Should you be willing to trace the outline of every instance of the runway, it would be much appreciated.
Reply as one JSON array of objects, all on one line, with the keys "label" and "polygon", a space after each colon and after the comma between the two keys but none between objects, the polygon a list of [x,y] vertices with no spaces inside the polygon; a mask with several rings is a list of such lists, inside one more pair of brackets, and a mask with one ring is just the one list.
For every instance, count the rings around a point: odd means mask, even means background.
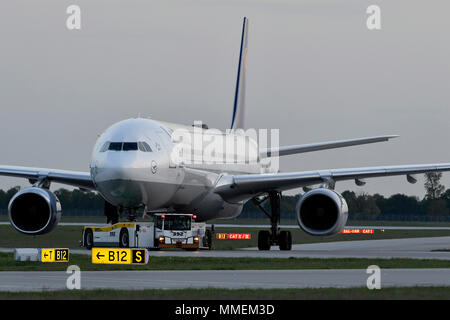
[{"label": "runway", "polygon": [[[81,271],[81,289],[127,289],[132,290],[153,289],[217,288],[238,289],[308,288],[315,288],[334,287],[338,288],[365,287],[369,276],[365,270],[358,269],[354,270],[237,270],[175,271]],[[66,289],[66,282],[69,275],[64,272],[0,272],[0,291],[31,291],[62,290]],[[381,287],[406,286],[450,286],[450,269],[381,269]]]}]

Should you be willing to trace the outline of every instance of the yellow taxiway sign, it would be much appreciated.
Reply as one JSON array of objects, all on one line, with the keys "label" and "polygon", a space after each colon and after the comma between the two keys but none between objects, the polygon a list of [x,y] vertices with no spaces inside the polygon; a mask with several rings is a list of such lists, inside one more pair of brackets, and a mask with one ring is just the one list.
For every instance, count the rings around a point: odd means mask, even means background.
[{"label": "yellow taxiway sign", "polygon": [[139,249],[117,248],[92,248],[92,263],[95,264],[147,264],[149,256],[148,255],[147,249]]},{"label": "yellow taxiway sign", "polygon": [[41,249],[41,262],[68,262],[69,260],[69,249],[60,249],[62,248],[54,249],[49,249],[45,248],[47,249]]}]

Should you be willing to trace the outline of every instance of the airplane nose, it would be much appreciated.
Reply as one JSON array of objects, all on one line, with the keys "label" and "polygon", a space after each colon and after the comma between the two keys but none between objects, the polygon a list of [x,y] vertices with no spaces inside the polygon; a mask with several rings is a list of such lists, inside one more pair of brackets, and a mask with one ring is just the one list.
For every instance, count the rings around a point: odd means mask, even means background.
[{"label": "airplane nose", "polygon": [[126,180],[124,181],[132,180],[138,174],[139,168],[134,157],[117,154],[112,154],[103,164],[99,164],[94,170],[96,173],[96,180],[106,181],[119,180]]},{"label": "airplane nose", "polygon": [[131,176],[128,168],[122,167],[104,167],[98,166],[93,169],[93,173],[94,179],[97,184],[102,182],[113,181],[121,180],[122,181],[126,181],[131,180]]},{"label": "airplane nose", "polygon": [[109,178],[109,180],[129,180],[131,179],[130,170],[126,167],[111,167],[107,169],[107,174]]},{"label": "airplane nose", "polygon": [[107,200],[114,205],[118,206],[131,207],[139,206],[143,201],[144,197],[139,183],[140,168],[134,162],[132,157],[128,157],[128,160],[123,157],[117,156],[114,161],[106,162],[104,167],[99,166],[94,179],[98,189]]}]

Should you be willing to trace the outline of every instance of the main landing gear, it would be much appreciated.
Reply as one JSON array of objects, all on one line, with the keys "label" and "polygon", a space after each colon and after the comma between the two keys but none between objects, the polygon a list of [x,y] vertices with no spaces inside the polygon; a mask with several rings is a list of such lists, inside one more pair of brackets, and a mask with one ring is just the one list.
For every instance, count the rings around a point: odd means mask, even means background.
[{"label": "main landing gear", "polygon": [[[254,204],[264,212],[269,218],[271,222],[271,230],[263,230],[259,231],[258,236],[258,250],[270,250],[272,245],[278,245],[281,250],[291,250],[292,246],[292,236],[290,231],[280,231],[280,214],[281,196],[281,192],[270,191],[267,196],[261,199],[254,198],[253,200]],[[268,199],[270,200],[271,213],[267,212],[261,204]]]}]

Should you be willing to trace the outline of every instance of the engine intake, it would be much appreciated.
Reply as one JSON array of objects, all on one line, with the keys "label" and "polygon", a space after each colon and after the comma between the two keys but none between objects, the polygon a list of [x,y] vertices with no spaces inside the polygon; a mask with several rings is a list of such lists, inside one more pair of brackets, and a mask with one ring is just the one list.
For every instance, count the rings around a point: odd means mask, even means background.
[{"label": "engine intake", "polygon": [[14,195],[10,202],[8,207],[9,215],[9,220],[15,229],[22,233],[30,235],[38,235],[47,233],[53,230],[60,220],[61,214],[61,206],[58,198],[50,191],[42,188],[32,187],[23,190]]},{"label": "engine intake", "polygon": [[319,188],[307,192],[302,196],[297,204],[296,209],[297,220],[299,225],[306,233],[317,236],[331,235],[340,232],[347,222],[348,212],[348,207],[344,198],[338,193],[332,190],[323,188]]}]

